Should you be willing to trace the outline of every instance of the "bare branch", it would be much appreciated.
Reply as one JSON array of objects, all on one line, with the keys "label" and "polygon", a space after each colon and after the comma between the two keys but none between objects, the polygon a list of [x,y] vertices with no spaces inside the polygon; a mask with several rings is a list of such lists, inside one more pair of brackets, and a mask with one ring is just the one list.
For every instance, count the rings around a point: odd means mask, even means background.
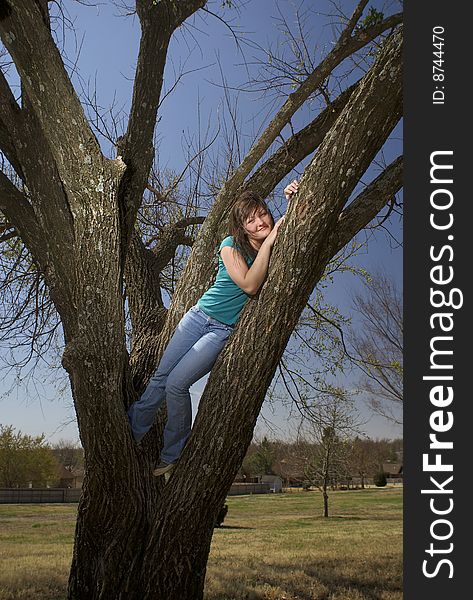
[{"label": "bare branch", "polygon": [[86,119],[82,107],[71,83],[42,11],[38,3],[25,0],[10,0],[11,13],[0,21],[0,33],[2,40],[12,57],[21,78],[22,88],[27,95],[40,124],[49,141],[49,146],[54,157],[61,176],[67,187],[74,189],[74,178],[79,169],[87,180],[88,165],[102,160],[102,153]]},{"label": "bare branch", "polygon": [[362,229],[367,226],[370,222],[388,202],[392,199],[394,195],[402,186],[403,159],[402,156],[396,159],[352,201],[350,205],[340,214],[338,224],[331,241],[332,253],[335,254],[342,248]]},{"label": "bare branch", "polygon": [[351,344],[355,355],[354,363],[365,376],[359,383],[361,389],[368,394],[369,403],[376,412],[397,423],[401,422],[400,416],[403,400],[403,338],[402,298],[394,281],[385,275],[376,273],[366,285],[364,294],[357,293],[354,298],[354,305],[361,318],[361,327],[352,334]]},{"label": "bare branch", "polygon": [[14,230],[3,233],[1,232],[6,230],[2,227],[0,227],[0,243],[7,241],[16,237],[18,237],[18,233]]},{"label": "bare branch", "polygon": [[28,364],[31,372],[40,361],[44,363],[49,355],[59,327],[58,317],[42,276],[28,251],[20,239],[17,238],[10,242],[3,239],[5,244],[2,250],[0,262],[0,349],[2,349],[0,363],[7,369],[15,369],[18,378]]},{"label": "bare branch", "polygon": [[32,207],[23,193],[17,189],[4,173],[0,172],[0,209],[17,231],[32,253],[45,257],[45,250],[43,244],[44,237],[43,232]]},{"label": "bare branch", "polygon": [[174,224],[170,225],[162,229],[158,237],[158,243],[154,246],[153,251],[156,260],[155,267],[160,273],[173,257],[178,246],[183,244],[188,245],[192,245],[192,240],[185,234],[185,230],[189,225],[201,224],[205,222],[205,217],[192,217],[180,221]]},{"label": "bare branch", "polygon": [[137,11],[141,22],[142,32],[137,68],[135,77],[132,104],[128,126],[122,145],[122,159],[131,169],[126,180],[121,202],[126,231],[131,234],[137,211],[141,202],[143,192],[146,186],[154,155],[153,138],[162,85],[168,46],[173,32],[191,15],[205,4],[207,0],[189,0],[177,3],[170,0],[164,0],[158,3],[152,3],[146,0],[137,0]]},{"label": "bare branch", "polygon": [[350,87],[341,94],[307,126],[287,140],[268,160],[263,163],[245,185],[245,189],[256,190],[262,197],[266,197],[277,184],[308,155],[318,147],[346,105],[352,94],[359,84],[359,82]]},{"label": "bare branch", "polygon": [[367,29],[363,29],[351,38],[346,32],[352,33],[351,21],[343,32],[334,48],[329,54],[294,92],[290,94],[287,100],[272,120],[264,132],[252,147],[235,173],[224,186],[219,196],[231,194],[238,188],[276,138],[282,129],[289,121],[292,116],[308,98],[323,82],[332,71],[346,58],[374,39],[384,31],[393,27],[402,21],[402,13],[386,18],[382,23]]},{"label": "bare branch", "polygon": [[348,23],[340,38],[340,43],[345,43],[352,34],[354,29],[364,10],[369,0],[360,0],[348,22]]}]

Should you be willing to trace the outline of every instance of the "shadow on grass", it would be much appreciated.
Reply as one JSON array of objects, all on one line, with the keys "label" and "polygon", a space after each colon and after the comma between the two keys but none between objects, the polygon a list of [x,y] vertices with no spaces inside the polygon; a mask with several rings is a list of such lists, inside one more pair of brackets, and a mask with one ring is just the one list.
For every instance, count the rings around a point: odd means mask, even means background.
[{"label": "shadow on grass", "polygon": [[[356,590],[361,597],[367,600],[379,600],[380,596],[402,599],[402,579],[401,575],[402,565],[397,565],[391,577],[385,561],[370,561],[369,566],[362,562],[357,568],[354,560],[351,566],[355,569],[353,575],[342,574],[345,560],[327,560],[315,561],[303,571],[310,577],[317,579],[330,591],[320,598],[338,598],[343,599],[348,590]],[[303,589],[299,591],[301,598],[310,598],[303,595]]]},{"label": "shadow on grass", "polygon": [[232,569],[230,564],[225,565],[225,570],[213,575],[213,580],[218,583],[218,592],[204,594],[204,600],[276,599],[285,598],[303,600],[378,600],[382,597],[388,600],[402,600],[402,566],[395,559],[379,561],[370,560],[368,565],[365,561],[350,560],[350,573],[347,573],[347,558],[323,559],[311,561],[295,569],[294,565],[281,564],[276,562],[266,563],[262,562],[252,568],[247,567],[242,569],[240,564],[238,570]]},{"label": "shadow on grass", "polygon": [[255,530],[255,528],[251,527],[238,526],[222,525],[215,528],[216,530],[221,529],[240,530]]},{"label": "shadow on grass", "polygon": [[[329,516],[328,520],[358,521],[395,521],[399,520],[399,515],[372,515],[368,514],[366,515],[355,516],[349,515],[339,515]],[[325,519],[325,517],[317,517],[320,519]]]}]

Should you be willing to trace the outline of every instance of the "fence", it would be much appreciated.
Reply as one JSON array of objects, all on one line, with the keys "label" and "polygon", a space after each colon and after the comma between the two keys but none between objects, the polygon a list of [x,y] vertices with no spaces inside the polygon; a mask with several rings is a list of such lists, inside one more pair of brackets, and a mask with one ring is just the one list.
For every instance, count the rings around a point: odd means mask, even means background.
[{"label": "fence", "polygon": [[[56,488],[4,488],[0,490],[0,504],[37,503],[72,503],[80,501],[81,489]],[[259,494],[265,494],[271,492],[271,486],[267,483],[233,483],[228,493],[228,496]],[[288,493],[301,491],[302,487],[285,487],[284,492]],[[388,478],[388,484],[402,484],[403,480],[400,478]],[[372,488],[373,485],[372,480],[368,480],[364,484]]]},{"label": "fence", "polygon": [[[80,501],[81,489],[53,488],[5,488],[0,490],[0,504],[40,503],[72,503]],[[228,495],[231,496],[237,495],[264,494],[270,492],[270,485],[266,483],[265,484],[247,483],[236,483],[232,485]]]},{"label": "fence", "polygon": [[228,494],[230,496],[237,495],[260,494],[270,493],[270,484],[266,483],[233,483]]},{"label": "fence", "polygon": [[81,494],[81,489],[55,488],[4,488],[0,490],[0,504],[36,503],[71,503],[78,502]]}]

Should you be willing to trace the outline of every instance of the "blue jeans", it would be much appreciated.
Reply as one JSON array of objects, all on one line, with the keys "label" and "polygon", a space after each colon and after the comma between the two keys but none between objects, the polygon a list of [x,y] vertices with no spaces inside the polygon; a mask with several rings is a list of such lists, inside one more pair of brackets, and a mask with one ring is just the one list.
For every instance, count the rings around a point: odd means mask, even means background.
[{"label": "blue jeans", "polygon": [[180,456],[191,430],[192,410],[189,388],[197,381],[210,372],[217,358],[233,330],[232,326],[220,322],[208,316],[195,305],[184,315],[164,352],[156,372],[152,376],[146,389],[138,401],[131,405],[128,414],[134,438],[138,443],[152,426],[156,415],[164,399],[166,399],[168,417],[164,432],[164,444],[160,459],[167,463],[174,463]]}]

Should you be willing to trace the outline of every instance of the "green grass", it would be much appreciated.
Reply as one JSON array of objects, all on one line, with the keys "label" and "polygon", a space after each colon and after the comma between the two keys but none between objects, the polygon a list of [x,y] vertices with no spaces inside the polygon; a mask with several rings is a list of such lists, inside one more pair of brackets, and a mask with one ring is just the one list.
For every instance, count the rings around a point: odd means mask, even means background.
[{"label": "green grass", "polygon": [[[227,501],[229,510],[223,527],[215,530],[207,574],[204,600],[402,600],[402,489],[388,488],[332,492],[330,496],[330,519],[322,518],[322,497],[317,491],[309,492],[231,497]],[[0,505],[0,600],[65,600],[75,523],[76,505]]]}]

